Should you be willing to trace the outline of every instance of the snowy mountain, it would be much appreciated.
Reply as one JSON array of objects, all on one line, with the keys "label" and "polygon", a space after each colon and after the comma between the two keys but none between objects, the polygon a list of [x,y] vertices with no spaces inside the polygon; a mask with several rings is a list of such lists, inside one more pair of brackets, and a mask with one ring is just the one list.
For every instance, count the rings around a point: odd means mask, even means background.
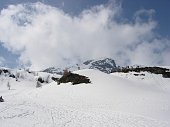
[{"label": "snowy mountain", "polygon": [[117,69],[116,65],[114,60],[110,58],[105,58],[103,59],[93,60],[89,60],[83,63],[83,64],[88,67],[85,69],[94,69],[99,70],[105,73],[110,73],[115,70]]},{"label": "snowy mountain", "polygon": [[54,73],[58,74],[62,74],[64,69],[66,68],[71,71],[74,71],[82,69],[92,69],[99,70],[105,73],[111,73],[113,71],[117,70],[117,68],[114,60],[110,58],[100,58],[102,59],[98,59],[88,60],[82,63],[67,67],[63,68],[59,68],[51,67],[44,70],[42,71],[45,72],[46,72],[54,74]]},{"label": "snowy mountain", "polygon": [[[47,83],[43,83],[41,88],[36,88],[36,80],[27,80],[32,79],[33,73],[29,73],[25,70],[13,70],[13,72],[18,72],[22,73],[24,78],[20,78],[17,82],[15,79],[1,73],[0,78],[0,94],[3,98],[5,102],[0,102],[0,126],[5,127],[53,127],[61,127],[65,126],[70,127],[80,126],[85,127],[134,127],[169,127],[170,123],[169,119],[170,113],[170,104],[169,100],[170,96],[170,78],[163,78],[162,75],[145,72],[131,72],[125,73],[119,72],[107,74],[97,70],[87,69],[75,71],[73,72],[75,73],[86,76],[91,80],[91,84],[83,84],[73,85],[70,83],[62,83],[58,86],[56,82]],[[36,72],[35,75],[47,76],[50,73],[40,72]],[[7,82],[10,82],[11,89],[8,91]]]},{"label": "snowy mountain", "polygon": [[63,69],[61,68],[50,67],[42,71],[45,72],[53,74],[57,74],[62,75],[63,73],[64,67]]}]

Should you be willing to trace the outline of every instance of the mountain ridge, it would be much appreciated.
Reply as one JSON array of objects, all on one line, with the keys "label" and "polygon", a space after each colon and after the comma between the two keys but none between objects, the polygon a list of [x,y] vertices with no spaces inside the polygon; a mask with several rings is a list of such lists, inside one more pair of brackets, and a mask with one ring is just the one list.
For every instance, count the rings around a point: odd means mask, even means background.
[{"label": "mountain ridge", "polygon": [[42,71],[42,72],[46,72],[54,74],[54,73],[58,74],[62,74],[63,72],[63,70],[68,69],[70,71],[74,71],[82,69],[93,69],[101,71],[105,73],[109,73],[108,74],[118,69],[117,68],[115,61],[111,58],[100,58],[98,59],[93,59],[87,60],[79,64],[77,64],[63,68],[51,67],[48,68]]}]

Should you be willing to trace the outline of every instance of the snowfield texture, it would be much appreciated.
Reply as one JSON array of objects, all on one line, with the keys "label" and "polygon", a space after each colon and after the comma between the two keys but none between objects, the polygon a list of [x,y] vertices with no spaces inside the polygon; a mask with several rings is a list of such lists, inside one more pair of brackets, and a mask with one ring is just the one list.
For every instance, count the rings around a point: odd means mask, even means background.
[{"label": "snowfield texture", "polygon": [[[144,72],[145,76],[142,75],[138,76],[134,76],[134,73],[129,73],[125,74],[121,73],[106,74],[100,71],[87,69],[74,72],[89,77],[92,82],[91,84],[86,84],[72,85],[69,83],[58,85],[55,81],[48,84],[43,84],[42,88],[36,88],[36,80],[31,80],[23,79],[18,82],[11,78],[0,76],[0,96],[3,96],[5,102],[0,102],[0,127],[82,127],[151,127],[170,127],[170,79],[166,79],[159,75],[151,74]],[[11,90],[8,90],[7,85],[8,80],[10,80]]]}]

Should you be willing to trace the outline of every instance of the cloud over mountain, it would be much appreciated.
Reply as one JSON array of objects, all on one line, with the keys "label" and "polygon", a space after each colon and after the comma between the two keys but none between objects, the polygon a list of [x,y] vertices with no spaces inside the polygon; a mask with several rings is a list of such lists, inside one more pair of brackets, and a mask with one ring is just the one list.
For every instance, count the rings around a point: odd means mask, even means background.
[{"label": "cloud over mountain", "polygon": [[[120,12],[122,9],[120,5],[100,5],[92,7],[91,9],[85,10],[77,16],[72,16],[57,8],[39,2],[37,3],[21,4],[8,6],[6,9],[1,10],[0,17],[0,40],[9,51],[20,55],[20,62],[31,65],[32,68],[39,69],[45,68],[51,66],[62,66],[66,64],[73,64],[83,60],[101,57],[113,57],[120,65],[131,64],[145,64],[150,65],[152,64],[169,65],[170,61],[168,58],[170,55],[170,40],[158,36],[154,31],[158,24],[151,18],[155,10],[139,10],[134,16],[133,21],[125,22],[127,21],[117,19],[122,16]],[[145,15],[145,20],[142,19],[143,15]]]},{"label": "cloud over mountain", "polygon": [[0,56],[0,63],[1,67],[3,64],[4,66],[5,60],[4,58]]}]

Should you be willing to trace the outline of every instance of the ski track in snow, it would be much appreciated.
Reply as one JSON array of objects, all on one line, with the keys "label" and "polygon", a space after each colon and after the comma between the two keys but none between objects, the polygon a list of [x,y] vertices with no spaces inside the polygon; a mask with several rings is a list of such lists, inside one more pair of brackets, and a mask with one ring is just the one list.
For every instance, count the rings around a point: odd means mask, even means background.
[{"label": "ski track in snow", "polygon": [[[89,93],[83,93],[83,90],[86,90],[88,88],[93,90],[95,88],[94,83],[86,86],[72,86],[68,84],[64,86],[58,86],[55,84],[49,84],[52,86],[43,86],[43,88],[24,88],[20,90],[10,93],[8,93],[12,91],[6,91],[7,94],[3,93],[6,98],[6,102],[0,103],[0,127],[170,127],[170,121],[165,120],[165,121],[138,114],[137,113],[125,112],[114,109],[114,105],[111,109],[109,104],[105,103],[101,104],[100,102],[92,102],[96,100],[95,95],[90,100],[89,96],[85,95]],[[164,91],[169,93],[169,80],[158,79],[153,74],[151,80],[159,87]],[[126,101],[121,103],[121,101],[114,99],[116,106],[121,106],[125,103],[130,107],[138,103],[142,103],[138,98],[132,97],[134,98],[128,97]],[[169,111],[170,108],[168,104],[165,110]],[[53,94],[49,96],[53,98],[48,98],[48,94]],[[77,91],[82,89],[82,93]],[[47,99],[53,99],[51,101]],[[134,103],[130,103],[131,100]],[[89,73],[88,71],[84,74]],[[66,93],[61,93],[64,91]],[[121,97],[126,98],[127,97]]]},{"label": "ski track in snow", "polygon": [[147,118],[140,116],[136,116],[131,114],[127,114],[118,112],[114,112],[101,110],[92,110],[94,111],[83,109],[76,109],[68,107],[63,105],[59,105],[54,107],[49,107],[41,105],[34,103],[22,102],[24,103],[11,105],[3,108],[3,110],[1,106],[0,119],[0,125],[4,127],[8,126],[9,127],[14,127],[12,126],[19,127],[50,127],[61,127],[84,126],[93,127],[91,126],[100,127],[98,126],[105,127],[103,126],[112,127],[168,127],[169,125],[168,123],[164,122],[160,122],[153,119]]}]

